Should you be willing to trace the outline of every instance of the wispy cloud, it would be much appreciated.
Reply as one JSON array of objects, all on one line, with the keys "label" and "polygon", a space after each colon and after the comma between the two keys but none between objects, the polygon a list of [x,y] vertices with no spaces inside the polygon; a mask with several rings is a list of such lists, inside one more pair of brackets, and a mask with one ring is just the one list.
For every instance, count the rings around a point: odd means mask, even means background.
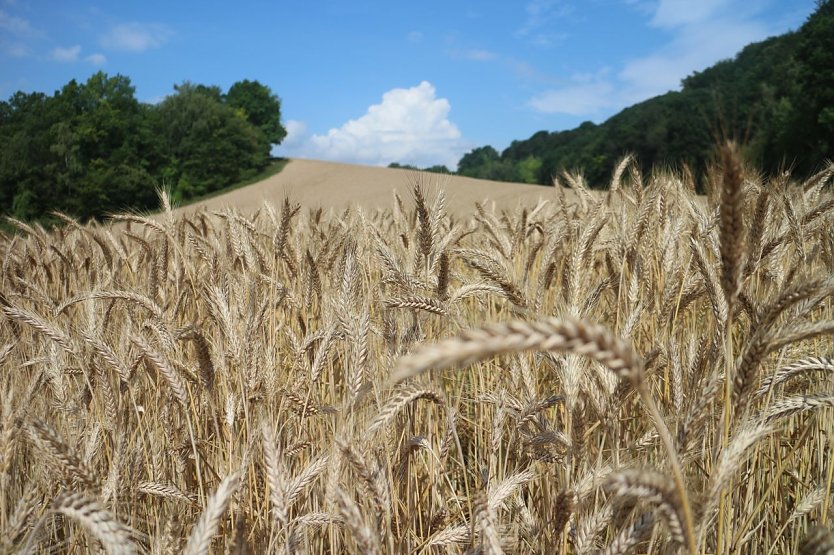
[{"label": "wispy cloud", "polygon": [[173,36],[173,31],[167,26],[156,23],[146,23],[133,22],[116,25],[101,38],[101,44],[104,48],[139,53],[160,47]]},{"label": "wispy cloud", "polygon": [[95,66],[101,66],[105,64],[107,60],[106,61],[106,56],[100,53],[95,53],[85,57],[85,61]]},{"label": "wispy cloud", "polygon": [[463,60],[483,62],[497,60],[499,56],[494,52],[484,49],[469,49],[467,50],[454,50],[450,52],[450,56],[454,59]]},{"label": "wispy cloud", "polygon": [[755,1],[731,0],[705,0],[695,3],[684,0],[660,0],[651,12],[643,12],[642,3],[637,7],[646,16],[646,26],[663,28],[674,34],[669,41],[649,55],[629,60],[612,73],[597,74],[591,83],[572,78],[563,86],[550,89],[533,96],[527,104],[534,110],[547,113],[562,113],[577,116],[597,117],[651,97],[679,88],[682,79],[694,71],[701,70],[722,59],[731,57],[747,44],[768,37],[769,28],[756,17],[764,0]]},{"label": "wispy cloud", "polygon": [[[68,47],[57,47],[52,49],[49,53],[49,59],[59,62],[66,63],[73,63],[81,60],[82,48],[79,44]],[[88,63],[95,66],[101,66],[105,64],[107,60],[105,55],[101,53],[93,53],[84,57],[83,60]]]},{"label": "wispy cloud", "polygon": [[288,135],[280,150],[286,155],[377,165],[386,165],[392,162],[408,163],[423,166],[443,164],[453,168],[470,145],[464,141],[457,126],[449,120],[450,105],[447,99],[437,97],[435,87],[426,80],[409,89],[397,88],[384,93],[381,103],[369,106],[365,114],[323,134],[308,135],[303,122],[291,121],[287,123]]},{"label": "wispy cloud", "polygon": [[652,16],[655,12],[657,8],[657,2],[654,0],[622,0],[624,4],[636,10],[640,13],[645,16]]},{"label": "wispy cloud", "polygon": [[44,38],[45,34],[42,30],[38,29],[31,24],[27,19],[11,14],[4,10],[0,9],[0,55],[11,58],[23,58],[31,56],[33,52],[31,44],[34,40]]},{"label": "wispy cloud", "polygon": [[534,110],[544,113],[560,113],[575,116],[583,116],[600,112],[611,108],[615,91],[614,86],[610,79],[608,68],[604,68],[595,74],[574,74],[569,79],[569,83],[559,88],[551,89],[534,96],[528,103]]},{"label": "wispy cloud", "polygon": [[748,21],[721,18],[682,26],[676,37],[663,48],[651,55],[629,61],[622,69],[618,76],[628,87],[628,91],[632,97],[646,97],[677,89],[682,79],[694,71],[703,69],[719,60],[732,57],[747,44],[764,38],[769,34],[766,26],[754,20]]},{"label": "wispy cloud", "polygon": [[68,47],[57,47],[51,50],[49,56],[51,59],[59,62],[74,62],[78,60],[82,49],[80,45],[76,45]]},{"label": "wispy cloud", "polygon": [[651,55],[631,60],[625,64],[618,76],[621,82],[625,85],[624,92],[629,103],[678,88],[682,79],[694,71],[701,70],[722,59],[730,58],[746,45],[768,36],[768,26],[756,18],[763,2],[748,2],[737,0],[703,0],[695,4],[684,0],[660,0],[648,25],[666,28],[674,32],[674,38]]},{"label": "wispy cloud", "polygon": [[23,58],[27,57],[31,55],[31,51],[28,46],[20,43],[12,43],[14,44],[3,45],[2,51],[6,55],[12,58]]},{"label": "wispy cloud", "polygon": [[414,43],[418,43],[422,41],[423,37],[424,36],[422,32],[418,31],[412,31],[408,33],[406,37],[409,42]]},{"label": "wispy cloud", "polygon": [[20,17],[12,15],[3,10],[0,10],[0,29],[19,37],[39,37],[43,35],[43,32],[33,27],[29,21]]},{"label": "wispy cloud", "polygon": [[660,0],[651,22],[652,26],[663,27],[675,27],[694,24],[708,20],[730,3],[726,0],[699,0],[695,2],[688,0]]},{"label": "wispy cloud", "polygon": [[573,6],[563,0],[532,0],[525,5],[526,18],[524,23],[515,33],[516,37],[523,39],[534,45],[547,47],[562,41],[569,36],[566,32],[557,30],[564,27],[558,24],[558,20],[566,18],[574,12]]}]

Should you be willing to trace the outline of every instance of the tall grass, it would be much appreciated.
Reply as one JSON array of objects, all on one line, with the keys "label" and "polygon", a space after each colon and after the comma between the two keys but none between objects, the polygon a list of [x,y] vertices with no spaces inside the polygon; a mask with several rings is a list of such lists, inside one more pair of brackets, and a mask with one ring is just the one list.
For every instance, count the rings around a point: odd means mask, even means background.
[{"label": "tall grass", "polygon": [[288,202],[250,214],[227,211],[179,216],[164,197],[160,217],[120,216],[115,225],[79,225],[71,220],[51,231],[12,220],[20,233],[0,237],[0,551],[35,553],[133,552],[336,553],[546,552],[551,553],[824,553],[834,542],[831,526],[834,433],[831,335],[834,331],[834,197],[830,183],[833,167],[801,184],[785,176],[767,181],[744,169],[729,146],[704,198],[685,177],[663,172],[643,178],[630,158],[623,159],[606,194],[587,191],[580,176],[565,175],[538,205],[500,211],[478,204],[467,217],[450,217],[430,175],[414,174],[411,199],[394,198],[391,211],[313,211]]}]

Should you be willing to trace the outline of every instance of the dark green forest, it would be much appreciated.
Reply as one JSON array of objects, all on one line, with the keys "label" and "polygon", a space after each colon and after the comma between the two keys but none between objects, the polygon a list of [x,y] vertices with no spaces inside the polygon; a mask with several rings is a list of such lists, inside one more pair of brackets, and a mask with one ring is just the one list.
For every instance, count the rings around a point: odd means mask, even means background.
[{"label": "dark green forest", "polygon": [[280,123],[280,99],[258,81],[238,81],[225,93],[218,87],[184,83],[158,104],[139,103],[129,77],[98,72],[82,84],[73,80],[52,95],[18,92],[0,106],[0,212],[8,216],[47,223],[53,220],[52,212],[59,211],[84,220],[123,210],[145,210],[158,206],[157,188],[169,189],[175,202],[185,201],[214,191],[262,172],[270,162],[270,146],[281,142],[287,133]]},{"label": "dark green forest", "polygon": [[788,169],[801,176],[810,174],[825,164],[834,154],[834,0],[819,1],[816,10],[799,30],[747,46],[733,59],[720,62],[685,79],[679,92],[670,92],[625,109],[601,124],[586,122],[572,130],[554,132],[540,131],[525,140],[515,141],[500,154],[491,145],[477,148],[463,156],[458,165],[458,174],[477,178],[547,184],[563,170],[581,171],[591,186],[606,187],[616,163],[627,153],[633,153],[645,172],[656,167],[687,168],[697,177],[704,175],[718,143],[730,138],[742,144],[746,161],[770,175]]}]

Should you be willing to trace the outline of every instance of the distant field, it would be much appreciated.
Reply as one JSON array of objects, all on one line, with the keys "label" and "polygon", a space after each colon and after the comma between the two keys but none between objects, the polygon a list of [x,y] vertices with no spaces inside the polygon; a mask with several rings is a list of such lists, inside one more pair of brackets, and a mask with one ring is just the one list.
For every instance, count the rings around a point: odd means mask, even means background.
[{"label": "distant field", "polygon": [[[412,171],[300,159],[291,159],[281,172],[260,182],[184,207],[185,212],[191,213],[202,209],[215,210],[230,206],[242,211],[254,211],[262,207],[265,201],[277,205],[287,196],[307,208],[325,207],[341,210],[350,205],[372,210],[391,208],[393,190],[403,197],[410,195],[409,175]],[[518,203],[527,204],[534,203],[540,198],[548,198],[554,193],[553,188],[526,184],[516,184],[426,173],[423,178],[443,188],[447,197],[447,209],[453,213],[465,213],[471,211],[475,202],[489,200],[504,208],[515,208]]]},{"label": "distant field", "polygon": [[0,237],[0,552],[5,553],[308,553],[824,553],[834,542],[830,529],[833,465],[834,204],[830,170],[804,183],[760,182],[727,147],[708,198],[695,198],[693,185],[674,175],[646,178],[625,159],[605,193],[590,192],[568,175],[573,190],[486,182],[436,175],[299,160],[262,182],[183,208],[147,217],[124,214],[115,226],[68,224],[50,231],[13,221],[20,233]]}]

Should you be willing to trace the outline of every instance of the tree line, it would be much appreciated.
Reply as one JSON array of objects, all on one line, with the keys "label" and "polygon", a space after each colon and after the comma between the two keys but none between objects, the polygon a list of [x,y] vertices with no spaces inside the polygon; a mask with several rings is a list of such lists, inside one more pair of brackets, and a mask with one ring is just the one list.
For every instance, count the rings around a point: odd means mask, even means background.
[{"label": "tree line", "polygon": [[726,60],[684,79],[680,91],[670,92],[625,109],[600,125],[588,121],[574,129],[555,132],[541,131],[524,140],[515,141],[501,153],[490,146],[479,147],[464,155],[458,165],[457,174],[479,178],[547,184],[564,169],[581,171],[592,186],[606,186],[617,161],[626,153],[634,153],[645,172],[655,167],[687,167],[696,177],[704,175],[718,143],[729,137],[743,144],[745,159],[770,174],[789,169],[800,175],[809,175],[834,157],[834,0],[823,0],[799,30],[746,46],[733,60]]},{"label": "tree line", "polygon": [[129,77],[98,72],[82,83],[72,80],[53,94],[17,92],[0,105],[0,212],[21,219],[48,222],[53,211],[60,211],[85,220],[128,209],[139,211],[157,206],[156,189],[166,187],[176,202],[206,194],[263,171],[270,162],[271,145],[279,144],[287,134],[280,121],[280,100],[269,88],[256,81],[242,80],[232,85],[225,93],[218,87],[187,83],[176,86],[173,93],[156,104],[138,102]]}]

